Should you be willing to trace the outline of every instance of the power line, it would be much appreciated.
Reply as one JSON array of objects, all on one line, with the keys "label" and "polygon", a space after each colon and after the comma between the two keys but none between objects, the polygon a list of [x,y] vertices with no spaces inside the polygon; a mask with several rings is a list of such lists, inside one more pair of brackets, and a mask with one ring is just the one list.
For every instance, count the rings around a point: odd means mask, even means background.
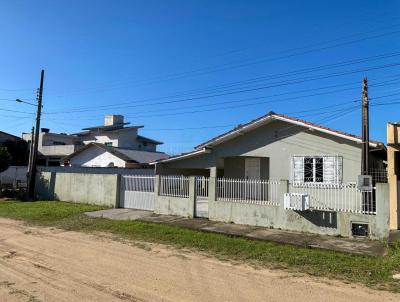
[{"label": "power line", "polygon": [[[148,103],[141,106],[175,103],[190,101],[194,100],[205,99],[234,94],[241,93],[257,91],[266,89],[279,87],[298,84],[310,81],[312,81],[353,74],[367,71],[383,69],[395,67],[400,65],[400,63],[391,63],[388,64],[366,68],[351,70],[323,75],[306,77],[277,82],[273,82],[265,86],[261,86],[249,89],[245,89],[222,93],[207,95],[199,96],[183,99],[164,102],[158,102]],[[45,114],[60,114],[82,112],[98,111],[107,110],[104,108],[97,108],[89,109],[75,110],[55,112],[48,112]],[[127,105],[122,107],[118,105],[109,105],[106,109],[112,109],[127,108],[138,107],[141,105]]]},{"label": "power line", "polygon": [[[261,60],[249,62],[250,63],[242,63],[238,65],[229,66],[229,64],[221,65],[221,67],[214,67],[214,69],[208,70],[203,68],[203,69],[194,70],[186,72],[166,75],[170,77],[169,79],[161,76],[154,78],[154,80],[163,80],[179,79],[184,78],[188,76],[193,76],[194,73],[197,76],[216,72],[225,71],[230,69],[239,68],[245,67],[251,65],[258,64],[261,62],[271,61],[294,57],[299,55],[303,55],[308,53],[325,50],[338,47],[356,43],[368,40],[382,37],[395,34],[400,33],[400,30],[395,30],[397,31],[388,32],[381,34],[375,35],[370,37],[366,37],[354,40],[323,47],[309,50],[284,56],[280,56],[271,58],[265,58]],[[115,87],[112,89],[121,88],[121,85]],[[400,25],[390,26],[389,28],[396,27]],[[99,88],[93,88],[96,90]],[[80,91],[86,91],[81,89]]]},{"label": "power line", "polygon": [[[148,101],[165,99],[177,97],[190,96],[196,96],[196,93],[205,93],[230,91],[232,90],[220,90],[222,89],[236,86],[245,84],[249,85],[258,82],[262,80],[275,79],[281,78],[304,74],[312,72],[319,71],[361,63],[374,61],[379,59],[395,57],[400,55],[400,52],[394,52],[394,53],[375,55],[376,56],[365,57],[360,59],[356,59],[329,64],[322,65],[306,68],[296,70],[288,72],[281,73],[269,75],[266,75],[245,80],[232,82],[223,84],[210,86],[199,89],[194,89],[185,91],[172,95],[162,96],[160,97],[143,99],[141,102],[148,102]],[[114,107],[120,105],[127,105],[131,104],[130,100],[129,102],[125,102],[115,103],[111,105],[107,105],[97,106],[97,109]],[[92,106],[88,106],[84,107],[76,107],[75,110],[83,110],[92,108]],[[140,100],[135,102],[137,103],[140,102]]]}]

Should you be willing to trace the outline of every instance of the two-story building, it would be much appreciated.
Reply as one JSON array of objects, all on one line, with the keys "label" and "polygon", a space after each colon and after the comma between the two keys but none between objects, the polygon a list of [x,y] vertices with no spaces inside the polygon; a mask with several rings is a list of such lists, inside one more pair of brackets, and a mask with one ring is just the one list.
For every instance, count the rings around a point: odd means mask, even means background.
[{"label": "two-story building", "polygon": [[138,134],[138,130],[144,126],[126,126],[130,124],[125,122],[123,115],[106,115],[104,125],[91,127],[82,129],[84,131],[74,134],[85,146],[81,149],[71,154],[63,159],[63,165],[72,166],[95,167],[113,167],[144,168],[149,167],[148,163],[158,160],[167,158],[169,156],[162,152],[157,152],[157,148],[162,142],[142,136]]},{"label": "two-story building", "polygon": [[[79,139],[77,136],[65,134],[66,133],[51,133],[49,128],[41,128],[41,131],[39,132],[38,153],[38,165],[47,166],[59,166],[61,159],[83,147],[83,143]],[[31,133],[22,133],[22,139],[28,142],[29,148],[32,141],[32,137]]]}]

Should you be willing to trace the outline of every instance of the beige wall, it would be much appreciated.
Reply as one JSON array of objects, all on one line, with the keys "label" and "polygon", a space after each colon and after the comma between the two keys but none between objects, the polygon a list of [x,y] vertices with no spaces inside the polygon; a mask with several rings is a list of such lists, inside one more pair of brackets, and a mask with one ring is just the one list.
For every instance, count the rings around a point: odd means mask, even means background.
[{"label": "beige wall", "polygon": [[213,148],[211,153],[201,155],[183,160],[163,164],[166,171],[170,168],[177,169],[181,168],[204,169],[208,169],[214,167],[223,168],[223,161],[219,159],[235,156],[245,156],[264,157],[269,158],[269,178],[274,180],[285,179],[290,179],[290,159],[292,155],[339,155],[343,157],[343,182],[356,182],[361,169],[361,145],[351,141],[315,131],[306,130],[302,127],[292,126],[280,121],[274,121],[247,134],[236,138]]},{"label": "beige wall", "polygon": [[400,228],[400,196],[399,188],[400,172],[400,125],[388,123],[387,127],[388,157],[388,181],[389,185],[390,207],[390,228],[395,230]]},{"label": "beige wall", "polygon": [[57,200],[103,205],[115,207],[118,205],[118,194],[119,190],[118,175],[114,174],[97,174],[74,173],[38,172],[35,191],[37,199]]}]

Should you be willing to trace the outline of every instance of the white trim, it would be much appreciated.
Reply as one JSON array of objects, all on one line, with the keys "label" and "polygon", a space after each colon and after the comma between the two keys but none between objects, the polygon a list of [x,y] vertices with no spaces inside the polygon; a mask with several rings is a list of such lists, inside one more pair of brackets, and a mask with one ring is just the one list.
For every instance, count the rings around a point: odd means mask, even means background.
[{"label": "white trim", "polygon": [[[315,125],[311,125],[300,121],[296,121],[290,118],[283,117],[279,115],[272,114],[237,129],[211,141],[208,143],[202,144],[198,146],[199,148],[214,144],[224,140],[228,137],[244,134],[240,132],[243,132],[250,128],[251,129],[258,126],[258,124],[261,124],[268,120],[273,119],[284,121],[293,124],[301,126],[307,128],[316,130],[325,133],[346,139],[362,144],[362,140],[359,138],[344,134],[333,130],[329,130]],[[370,142],[370,147],[378,147],[378,144]]]},{"label": "white trim", "polygon": [[174,157],[162,160],[149,163],[149,165],[154,165],[158,163],[171,162],[171,161],[180,160],[180,159],[193,157],[193,156],[205,153],[210,153],[211,151],[211,150],[207,148],[203,148],[203,149],[195,151]]}]

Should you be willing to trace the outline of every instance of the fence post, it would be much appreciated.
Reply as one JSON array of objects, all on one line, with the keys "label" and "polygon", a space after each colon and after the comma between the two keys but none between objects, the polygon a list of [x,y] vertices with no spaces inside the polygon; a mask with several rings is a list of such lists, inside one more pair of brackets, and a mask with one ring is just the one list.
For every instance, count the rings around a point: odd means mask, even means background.
[{"label": "fence post", "polygon": [[191,218],[195,217],[195,215],[196,191],[195,187],[196,181],[196,177],[194,176],[189,176],[189,194],[188,213],[190,215],[187,215]]},{"label": "fence post", "polygon": [[209,186],[208,189],[208,216],[211,221],[215,215],[215,211],[217,196],[217,171],[216,167],[212,167],[214,168],[210,168]]},{"label": "fence post", "polygon": [[159,195],[160,191],[160,175],[155,175],[154,180],[154,192],[155,196],[159,196],[160,194]]},{"label": "fence post", "polygon": [[289,186],[289,181],[287,180],[280,180],[280,196],[281,194],[280,198],[279,203],[280,201],[280,205],[283,205],[284,194],[290,192],[289,189],[290,189]]},{"label": "fence post", "polygon": [[375,236],[382,238],[387,238],[389,235],[390,226],[389,228],[390,213],[389,194],[388,183],[376,183],[376,232]]},{"label": "fence post", "polygon": [[116,200],[114,206],[114,208],[119,208],[120,206],[120,200],[122,192],[121,191],[122,182],[121,181],[121,174],[116,174]]}]

